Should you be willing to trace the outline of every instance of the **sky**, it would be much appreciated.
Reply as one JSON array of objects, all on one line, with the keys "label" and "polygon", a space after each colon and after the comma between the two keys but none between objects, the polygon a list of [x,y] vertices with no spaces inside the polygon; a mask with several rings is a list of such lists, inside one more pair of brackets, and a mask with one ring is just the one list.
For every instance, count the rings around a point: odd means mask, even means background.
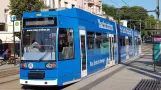
[{"label": "sky", "polygon": [[[141,6],[148,10],[148,11],[151,10],[155,10],[156,8],[156,0],[102,0],[104,4],[106,4],[111,5],[117,8],[121,8],[123,6],[127,6],[127,5],[131,7],[132,6]],[[152,15],[154,15],[156,19],[156,15],[155,12],[151,12],[147,14]],[[160,2],[160,7],[161,5],[161,0]],[[161,16],[160,19],[161,21]]]}]

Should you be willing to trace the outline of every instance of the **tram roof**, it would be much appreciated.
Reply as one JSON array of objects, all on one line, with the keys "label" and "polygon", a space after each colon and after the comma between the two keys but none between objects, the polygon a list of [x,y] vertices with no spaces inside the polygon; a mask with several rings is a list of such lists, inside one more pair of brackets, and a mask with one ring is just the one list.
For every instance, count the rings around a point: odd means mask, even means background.
[{"label": "tram roof", "polygon": [[72,9],[67,9],[56,11],[49,11],[35,12],[24,12],[23,15],[24,20],[26,18],[34,18],[49,17],[60,16],[73,17],[86,20],[90,21],[91,20],[92,21],[94,19],[100,19],[110,23],[114,23],[114,22],[98,16],[83,10],[78,8],[70,8]]}]

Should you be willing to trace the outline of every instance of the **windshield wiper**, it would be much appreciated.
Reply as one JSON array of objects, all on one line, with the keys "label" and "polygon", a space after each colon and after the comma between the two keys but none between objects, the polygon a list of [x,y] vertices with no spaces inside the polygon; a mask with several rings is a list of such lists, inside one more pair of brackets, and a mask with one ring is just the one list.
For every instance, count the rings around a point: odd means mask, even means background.
[{"label": "windshield wiper", "polygon": [[49,52],[47,52],[37,61],[39,62],[43,60]]},{"label": "windshield wiper", "polygon": [[[39,62],[43,60],[49,52],[48,50],[38,61]],[[52,47],[48,49],[53,49],[53,46],[51,45],[45,45],[43,46],[47,46]],[[51,57],[52,55],[52,50],[50,50],[51,52]]]}]

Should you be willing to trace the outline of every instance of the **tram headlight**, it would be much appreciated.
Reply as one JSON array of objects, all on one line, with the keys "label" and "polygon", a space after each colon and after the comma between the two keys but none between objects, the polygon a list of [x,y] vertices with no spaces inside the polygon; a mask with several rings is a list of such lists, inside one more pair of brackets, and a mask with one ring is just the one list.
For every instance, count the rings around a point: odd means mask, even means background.
[{"label": "tram headlight", "polygon": [[21,63],[21,67],[23,68],[27,68],[27,64],[25,63]]},{"label": "tram headlight", "polygon": [[32,69],[34,65],[32,64],[34,63],[29,63],[28,66],[29,69]]},{"label": "tram headlight", "polygon": [[56,66],[56,64],[54,63],[46,63],[46,68],[55,68]]}]

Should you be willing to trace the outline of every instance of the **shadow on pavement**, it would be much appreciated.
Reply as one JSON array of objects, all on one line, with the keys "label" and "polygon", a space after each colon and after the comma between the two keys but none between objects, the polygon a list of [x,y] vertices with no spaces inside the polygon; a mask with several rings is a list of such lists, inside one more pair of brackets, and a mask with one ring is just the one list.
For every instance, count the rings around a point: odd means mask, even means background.
[{"label": "shadow on pavement", "polygon": [[132,72],[136,72],[143,75],[150,77],[154,79],[158,79],[157,80],[161,79],[161,77],[155,76],[141,71],[134,69],[130,68],[129,70],[134,71]]},{"label": "shadow on pavement", "polygon": [[[148,61],[136,61],[131,64],[127,64],[121,63],[126,66],[133,67],[128,70],[130,70],[138,73],[152,77],[154,77],[149,74],[145,73],[146,72],[157,75],[161,76],[161,73],[155,72],[154,73],[154,68],[149,66],[152,65],[152,62]],[[140,65],[137,66],[131,65],[136,63],[140,63],[147,64],[144,66],[149,67],[151,68],[147,68],[139,66]],[[145,72],[138,71],[140,70],[145,71]],[[153,76],[156,78],[160,78],[161,77],[157,77]],[[136,69],[140,69],[138,70],[134,70]],[[131,69],[134,68],[135,68],[135,69]]]},{"label": "shadow on pavement", "polygon": [[152,59],[152,55],[144,55],[139,58],[148,59]]},{"label": "shadow on pavement", "polygon": [[41,86],[37,87],[39,86],[22,86],[21,89],[24,90],[61,90],[69,86],[75,84],[73,83],[71,84],[70,84],[63,86],[46,86],[48,87]]},{"label": "shadow on pavement", "polygon": [[141,63],[147,65],[145,66],[152,65],[153,65],[153,62],[151,61],[136,61],[133,63]]}]

